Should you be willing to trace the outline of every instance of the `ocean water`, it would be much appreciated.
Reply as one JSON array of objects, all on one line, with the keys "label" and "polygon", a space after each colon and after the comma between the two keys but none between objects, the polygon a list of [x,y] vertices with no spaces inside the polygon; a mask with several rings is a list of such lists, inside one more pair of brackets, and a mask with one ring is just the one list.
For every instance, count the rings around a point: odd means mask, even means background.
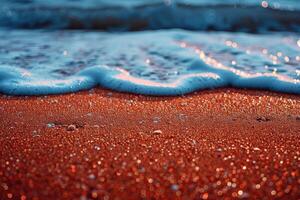
[{"label": "ocean water", "polygon": [[296,94],[300,94],[300,3],[296,0],[274,0],[270,1],[248,0],[244,1],[234,0],[227,1],[189,0],[174,1],[168,0],[127,0],[119,1],[97,0],[69,0],[57,1],[35,0],[2,1],[0,16],[0,93],[14,95],[36,95],[57,94],[80,91],[99,86],[119,91],[150,95],[181,95],[198,90],[228,87],[262,89]]},{"label": "ocean water", "polygon": [[300,4],[299,0],[200,0],[1,0],[0,15],[0,26],[7,27],[34,29],[36,28],[49,29],[96,29],[112,31],[124,31],[149,30],[179,28],[191,30],[204,30],[258,32],[264,32],[269,30],[284,31],[300,31]]}]

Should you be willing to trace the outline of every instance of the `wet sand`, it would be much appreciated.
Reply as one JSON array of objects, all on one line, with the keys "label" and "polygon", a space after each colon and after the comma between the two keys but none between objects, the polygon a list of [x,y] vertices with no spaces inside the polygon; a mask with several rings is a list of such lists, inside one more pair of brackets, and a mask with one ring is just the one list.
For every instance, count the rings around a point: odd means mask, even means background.
[{"label": "wet sand", "polygon": [[74,94],[40,97],[14,97],[0,96],[0,199],[19,199],[23,200],[36,199],[46,200],[51,199],[184,199],[230,199],[234,198],[257,199],[296,199],[300,197],[300,96],[261,91],[229,89],[221,89],[199,92],[180,97],[151,97],[113,92],[101,88]]}]

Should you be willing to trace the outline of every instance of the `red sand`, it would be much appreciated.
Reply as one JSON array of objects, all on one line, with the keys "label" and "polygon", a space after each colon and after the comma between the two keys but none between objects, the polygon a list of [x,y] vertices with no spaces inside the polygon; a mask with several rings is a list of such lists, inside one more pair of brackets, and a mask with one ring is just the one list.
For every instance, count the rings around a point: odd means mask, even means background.
[{"label": "red sand", "polygon": [[65,95],[42,97],[0,97],[0,153],[0,199],[39,199],[43,200],[52,199],[205,199],[229,199],[233,198],[270,199],[278,198],[287,199],[296,199],[300,197],[300,96],[258,91],[223,89],[200,92],[182,97],[150,97],[112,92],[101,89]]}]

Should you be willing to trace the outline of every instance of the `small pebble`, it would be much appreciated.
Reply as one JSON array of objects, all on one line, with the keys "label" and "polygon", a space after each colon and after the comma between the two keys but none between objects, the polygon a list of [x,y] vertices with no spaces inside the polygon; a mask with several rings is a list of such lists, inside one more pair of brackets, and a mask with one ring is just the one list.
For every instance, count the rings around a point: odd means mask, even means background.
[{"label": "small pebble", "polygon": [[254,147],[253,150],[258,151],[260,151],[260,148],[256,147]]},{"label": "small pebble", "polygon": [[154,123],[159,123],[160,121],[160,117],[154,117],[153,120]]},{"label": "small pebble", "polygon": [[76,126],[72,124],[67,127],[67,131],[75,131],[76,130]]},{"label": "small pebble", "polygon": [[48,123],[47,126],[48,128],[52,128],[56,126],[55,125],[54,123]]},{"label": "small pebble", "polygon": [[176,191],[180,188],[179,187],[177,184],[172,184],[171,186],[171,190]]},{"label": "small pebble", "polygon": [[154,129],[153,134],[158,135],[162,134],[162,131],[160,130],[155,130]]},{"label": "small pebble", "polygon": [[94,180],[96,178],[94,174],[91,174],[87,177],[91,180]]},{"label": "small pebble", "polygon": [[258,117],[255,119],[259,122],[265,122],[270,121],[270,118],[265,117],[261,116],[263,117]]}]

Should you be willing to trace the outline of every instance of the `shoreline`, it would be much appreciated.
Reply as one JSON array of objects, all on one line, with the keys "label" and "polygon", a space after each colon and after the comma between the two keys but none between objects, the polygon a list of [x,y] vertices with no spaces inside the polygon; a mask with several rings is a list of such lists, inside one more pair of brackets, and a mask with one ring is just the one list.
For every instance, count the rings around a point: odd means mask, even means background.
[{"label": "shoreline", "polygon": [[297,198],[300,194],[299,186],[300,160],[300,96],[264,91],[235,89],[231,88],[208,90],[177,97],[158,97],[121,93],[99,88],[92,90],[62,95],[55,95],[35,97],[16,97],[0,95],[0,142],[1,150],[0,173],[1,177],[0,198],[5,199],[122,199],[130,198],[135,199],[192,199],[241,198],[260,199],[280,198],[284,199]]}]

